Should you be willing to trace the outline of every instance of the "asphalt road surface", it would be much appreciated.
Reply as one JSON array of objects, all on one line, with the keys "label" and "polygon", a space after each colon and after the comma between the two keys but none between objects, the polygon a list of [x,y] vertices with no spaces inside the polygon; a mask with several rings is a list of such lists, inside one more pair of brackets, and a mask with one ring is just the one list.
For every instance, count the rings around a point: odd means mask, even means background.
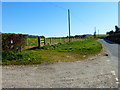
[{"label": "asphalt road surface", "polygon": [[115,58],[117,58],[116,61],[118,58],[118,44],[105,39],[100,39],[102,40],[98,40],[103,46],[107,51],[109,54],[110,55]]},{"label": "asphalt road surface", "polygon": [[98,40],[102,45],[105,49],[109,55],[111,59],[112,65],[112,67],[113,65],[116,71],[117,75],[118,77],[118,61],[119,57],[118,53],[119,55],[118,50],[120,47],[120,45],[118,44],[105,39],[100,39],[102,40]]},{"label": "asphalt road surface", "polygon": [[[92,57],[86,60],[81,61],[69,62],[61,62],[52,64],[44,65],[45,64],[39,65],[21,66],[6,66],[2,67],[2,87],[5,88],[118,88],[118,63],[118,44],[112,43],[111,43],[108,41],[103,40],[99,40],[99,41],[104,47],[106,51],[105,51],[94,57]],[[106,53],[108,53],[108,56],[106,56]]]}]

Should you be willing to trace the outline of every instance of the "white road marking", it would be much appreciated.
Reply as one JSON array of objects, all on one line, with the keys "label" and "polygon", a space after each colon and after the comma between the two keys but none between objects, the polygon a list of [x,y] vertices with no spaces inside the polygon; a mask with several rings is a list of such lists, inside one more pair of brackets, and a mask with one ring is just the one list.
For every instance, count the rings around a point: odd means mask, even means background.
[{"label": "white road marking", "polygon": [[106,60],[108,62],[111,60]]},{"label": "white road marking", "polygon": [[115,74],[116,76],[115,71],[112,71],[111,72],[114,76]]},{"label": "white road marking", "polygon": [[117,82],[118,80],[118,78],[114,78],[116,79]]},{"label": "white road marking", "polygon": [[116,82],[116,84],[119,84],[119,82]]}]

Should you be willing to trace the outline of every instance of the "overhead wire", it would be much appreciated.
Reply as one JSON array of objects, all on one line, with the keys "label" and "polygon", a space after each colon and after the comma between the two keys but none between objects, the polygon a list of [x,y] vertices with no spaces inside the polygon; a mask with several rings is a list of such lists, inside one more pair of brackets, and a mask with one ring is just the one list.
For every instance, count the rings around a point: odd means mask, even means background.
[{"label": "overhead wire", "polygon": [[[80,23],[84,23],[86,25],[88,24],[81,19],[80,18],[80,17],[75,14],[74,13],[70,11],[70,14],[73,16],[71,17],[77,18],[75,19],[82,22]],[[49,4],[62,9],[63,10],[67,11],[68,9],[61,6],[53,3],[51,2],[49,2]]]},{"label": "overhead wire", "polygon": [[[84,26],[89,25],[85,22],[78,16],[72,12],[70,10],[71,17],[75,18],[75,19],[81,23],[80,26],[81,24],[84,25],[82,24],[86,25]],[[47,3],[53,6],[61,9],[62,10],[67,11],[69,9],[64,7],[63,7],[52,2],[49,2]]]}]

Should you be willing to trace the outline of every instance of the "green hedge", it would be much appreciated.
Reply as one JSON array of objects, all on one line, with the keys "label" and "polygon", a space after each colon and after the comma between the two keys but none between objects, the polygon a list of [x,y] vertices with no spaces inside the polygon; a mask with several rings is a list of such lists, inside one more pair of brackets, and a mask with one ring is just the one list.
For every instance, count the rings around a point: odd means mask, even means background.
[{"label": "green hedge", "polygon": [[2,50],[4,51],[8,51],[6,52],[11,51],[17,52],[22,50],[22,47],[23,49],[27,42],[27,35],[21,34],[2,34]]},{"label": "green hedge", "polygon": [[109,40],[120,44],[120,33],[116,34],[111,34],[111,35],[106,37],[106,39],[108,39]]}]

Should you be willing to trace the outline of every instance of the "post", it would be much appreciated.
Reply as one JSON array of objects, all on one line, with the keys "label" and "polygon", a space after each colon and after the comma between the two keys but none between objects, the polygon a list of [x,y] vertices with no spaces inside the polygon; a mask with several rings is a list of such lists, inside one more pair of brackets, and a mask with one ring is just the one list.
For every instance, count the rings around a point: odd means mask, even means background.
[{"label": "post", "polygon": [[46,45],[46,40],[44,36],[44,45]]},{"label": "post", "polygon": [[38,35],[38,48],[40,48],[40,37]]},{"label": "post", "polygon": [[61,37],[59,40],[59,43],[61,43]]},{"label": "post", "polygon": [[63,44],[65,41],[64,36],[63,38]]},{"label": "post", "polygon": [[20,46],[20,52],[22,52],[22,46]]},{"label": "post", "polygon": [[50,38],[50,45],[52,42],[52,38]]},{"label": "post", "polygon": [[68,8],[68,21],[69,33],[69,43],[70,41],[70,10]]},{"label": "post", "polygon": [[93,29],[95,29],[94,36],[95,39],[96,37],[96,27]]},{"label": "post", "polygon": [[98,38],[99,36],[99,28],[98,30]]}]

